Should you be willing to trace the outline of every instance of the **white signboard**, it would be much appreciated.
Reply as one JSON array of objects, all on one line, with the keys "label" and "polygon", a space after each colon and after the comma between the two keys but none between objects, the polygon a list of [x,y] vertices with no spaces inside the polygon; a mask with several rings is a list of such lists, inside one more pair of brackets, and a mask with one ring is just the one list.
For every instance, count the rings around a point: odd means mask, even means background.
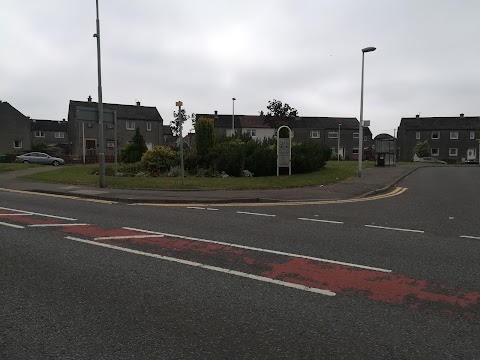
[{"label": "white signboard", "polygon": [[[287,126],[281,126],[277,131],[277,176],[279,176],[279,171],[280,167],[289,167],[289,175],[291,175],[291,129]],[[288,131],[288,138],[280,138],[280,130],[285,127]]]}]

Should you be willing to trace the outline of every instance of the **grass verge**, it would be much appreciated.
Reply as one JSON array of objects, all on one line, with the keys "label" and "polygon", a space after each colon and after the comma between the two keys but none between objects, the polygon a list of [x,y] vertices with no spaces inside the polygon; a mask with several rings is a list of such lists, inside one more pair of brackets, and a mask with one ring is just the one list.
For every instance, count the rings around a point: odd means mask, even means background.
[{"label": "grass verge", "polygon": [[[106,187],[117,188],[144,189],[192,189],[215,190],[236,190],[259,189],[275,189],[324,185],[341,181],[357,174],[358,162],[348,161],[336,162],[332,161],[319,171],[307,174],[300,174],[288,176],[254,177],[230,178],[203,178],[190,176],[185,178],[185,185],[182,186],[180,178],[162,177],[120,177],[116,179],[110,175],[106,177]],[[24,179],[46,182],[79,185],[97,186],[99,182],[99,175],[91,175],[92,169],[98,165],[80,165],[76,166],[67,166],[60,169],[20,177]],[[373,166],[372,162],[364,162],[364,168]]]}]

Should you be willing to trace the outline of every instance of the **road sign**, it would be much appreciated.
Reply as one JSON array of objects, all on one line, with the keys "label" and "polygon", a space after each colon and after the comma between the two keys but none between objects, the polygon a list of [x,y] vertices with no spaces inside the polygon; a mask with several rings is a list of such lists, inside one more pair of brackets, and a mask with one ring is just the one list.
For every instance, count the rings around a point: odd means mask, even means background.
[{"label": "road sign", "polygon": [[[76,109],[76,119],[82,121],[93,121],[98,123],[98,109],[89,107],[77,106]],[[115,122],[114,110],[110,110],[104,109],[103,112],[103,121],[106,123],[110,123],[114,124]]]},{"label": "road sign", "polygon": [[[280,167],[289,167],[289,175],[291,175],[291,129],[287,126],[282,126],[277,129],[277,176],[279,176],[279,171]],[[285,127],[288,131],[288,138],[280,138],[280,130]]]}]

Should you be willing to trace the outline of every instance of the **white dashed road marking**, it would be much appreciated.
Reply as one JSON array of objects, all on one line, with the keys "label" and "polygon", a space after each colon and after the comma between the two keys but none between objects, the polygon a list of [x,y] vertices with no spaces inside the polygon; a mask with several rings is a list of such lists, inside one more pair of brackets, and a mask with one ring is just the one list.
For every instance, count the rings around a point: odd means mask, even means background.
[{"label": "white dashed road marking", "polygon": [[30,227],[59,227],[76,226],[87,226],[91,224],[79,223],[69,223],[67,224],[37,224],[27,225]]},{"label": "white dashed road marking", "polygon": [[57,216],[53,215],[46,214],[33,212],[29,211],[26,211],[15,209],[3,207],[0,207],[0,209],[4,210],[15,211],[21,213],[32,215],[38,215],[40,216],[53,218],[65,220],[76,221],[77,219],[70,218]]},{"label": "white dashed road marking", "polygon": [[94,238],[94,240],[108,240],[125,239],[144,238],[149,238],[153,237],[156,238],[163,237],[163,235],[159,234],[157,235],[133,235],[119,236],[101,237]]},{"label": "white dashed road marking", "polygon": [[401,228],[385,227],[382,226],[368,225],[364,225],[365,227],[381,229],[391,230],[398,231],[411,232],[420,233],[424,233],[424,231],[422,230],[405,229]]},{"label": "white dashed road marking", "polygon": [[471,236],[463,235],[459,237],[464,238],[472,239],[479,240],[480,240],[480,237]]},{"label": "white dashed road marking", "polygon": [[317,219],[305,218],[297,218],[300,220],[316,222],[330,223],[335,224],[344,224],[344,222],[328,220]]},{"label": "white dashed road marking", "polygon": [[272,217],[276,217],[277,216],[273,214],[269,214],[257,213],[251,212],[237,211],[238,214],[254,215],[259,216]]},{"label": "white dashed road marking", "polygon": [[19,229],[23,229],[24,227],[25,226],[16,225],[3,222],[0,222],[0,225],[6,226]]}]

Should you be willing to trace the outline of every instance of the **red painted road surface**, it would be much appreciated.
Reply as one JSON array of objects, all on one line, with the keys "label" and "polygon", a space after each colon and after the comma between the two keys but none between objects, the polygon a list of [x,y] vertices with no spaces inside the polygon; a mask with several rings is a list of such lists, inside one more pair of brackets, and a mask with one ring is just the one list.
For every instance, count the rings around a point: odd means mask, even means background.
[{"label": "red painted road surface", "polygon": [[[61,226],[52,228],[43,228],[44,230],[72,236],[87,240],[100,242],[121,247],[195,262],[296,284],[318,289],[333,291],[338,295],[367,298],[371,300],[416,309],[438,312],[445,314],[460,314],[468,318],[477,318],[480,314],[480,293],[460,290],[454,287],[401,275],[363,269],[350,266],[327,263],[296,257],[275,254],[223,245],[165,236],[152,237],[151,233],[122,229],[103,229],[96,225],[78,226]],[[71,221],[42,217],[38,215],[28,216],[2,216],[15,211],[1,211],[0,221],[27,226],[33,224],[65,224]],[[96,237],[137,236],[136,238],[95,240]],[[150,236],[143,238],[137,238],[142,235]]]}]

